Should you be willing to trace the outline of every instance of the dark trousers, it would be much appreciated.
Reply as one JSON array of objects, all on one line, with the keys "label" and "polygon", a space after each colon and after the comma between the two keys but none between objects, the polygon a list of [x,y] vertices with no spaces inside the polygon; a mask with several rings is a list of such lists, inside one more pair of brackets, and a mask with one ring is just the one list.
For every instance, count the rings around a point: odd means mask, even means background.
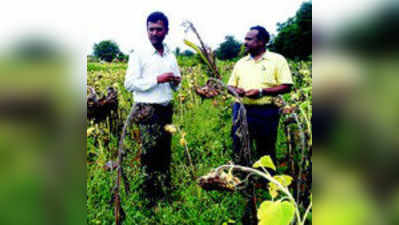
[{"label": "dark trousers", "polygon": [[170,186],[170,168],[169,170],[171,159],[171,134],[165,131],[164,125],[172,123],[173,107],[171,104],[164,106],[156,104],[140,104],[139,102],[138,107],[147,107],[145,111],[149,113],[143,120],[138,122],[141,135],[142,146],[141,163],[144,174],[144,180],[142,187],[144,197],[152,201],[154,201],[164,197],[165,193]]},{"label": "dark trousers", "polygon": [[[240,125],[241,124],[234,124],[237,119],[240,105],[238,103],[234,103],[233,107],[233,125],[232,129],[233,147],[233,158],[235,163],[251,167],[254,162],[264,155],[270,155],[274,163],[276,159],[275,146],[277,136],[277,132],[280,116],[278,107],[273,105],[265,105],[261,106],[255,105],[246,105],[244,106],[247,112],[247,117],[249,136],[250,143],[252,148],[252,143],[255,143],[256,151],[252,150],[249,165],[247,163],[245,159],[240,159],[241,143],[240,137],[235,134]],[[259,181],[255,181],[244,191],[248,196],[247,202],[242,219],[242,223],[248,225],[254,225],[258,224],[256,213],[256,207],[254,201],[256,195],[255,190],[253,185]],[[250,179],[256,179],[255,177]]]},{"label": "dark trousers", "polygon": [[[250,141],[250,143],[255,143],[256,147],[256,150],[251,152],[250,164],[256,161],[261,157],[265,155],[270,155],[274,162],[276,160],[275,145],[277,137],[277,131],[280,117],[279,112],[279,107],[272,105],[245,105],[245,109],[247,110],[247,118]],[[233,157],[237,164],[240,160],[235,156],[240,155],[241,147],[241,143],[240,139],[236,134],[237,129],[240,125],[234,123],[237,120],[238,112],[240,106],[238,103],[234,103],[233,107],[233,124],[232,130],[233,146]]]}]

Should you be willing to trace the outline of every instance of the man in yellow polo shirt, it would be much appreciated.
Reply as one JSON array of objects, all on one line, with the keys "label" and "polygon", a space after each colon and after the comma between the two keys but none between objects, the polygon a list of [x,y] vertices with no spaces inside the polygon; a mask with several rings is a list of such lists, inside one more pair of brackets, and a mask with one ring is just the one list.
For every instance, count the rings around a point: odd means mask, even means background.
[{"label": "man in yellow polo shirt", "polygon": [[[246,50],[249,55],[241,59],[236,63],[231,76],[228,82],[228,86],[234,89],[243,99],[247,113],[247,117],[249,132],[251,143],[255,141],[256,151],[251,153],[251,163],[264,155],[270,155],[275,161],[275,143],[277,135],[277,130],[279,122],[279,108],[272,104],[272,96],[289,92],[293,83],[291,73],[286,59],[281,55],[266,50],[266,45],[269,41],[270,37],[269,33],[261,26],[250,27],[250,31],[246,34],[245,41]],[[242,159],[238,159],[241,145],[240,140],[236,134],[237,126],[233,124],[232,132],[234,153],[234,159],[236,163],[243,164]],[[239,107],[238,103],[233,104],[233,122],[237,119]]]}]

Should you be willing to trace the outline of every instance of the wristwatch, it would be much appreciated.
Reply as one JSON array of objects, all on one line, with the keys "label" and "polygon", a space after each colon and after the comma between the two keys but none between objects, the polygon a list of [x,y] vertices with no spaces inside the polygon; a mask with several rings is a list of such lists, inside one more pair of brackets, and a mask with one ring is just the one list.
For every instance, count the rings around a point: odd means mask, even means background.
[{"label": "wristwatch", "polygon": [[263,88],[259,88],[259,96],[262,96],[263,94]]}]

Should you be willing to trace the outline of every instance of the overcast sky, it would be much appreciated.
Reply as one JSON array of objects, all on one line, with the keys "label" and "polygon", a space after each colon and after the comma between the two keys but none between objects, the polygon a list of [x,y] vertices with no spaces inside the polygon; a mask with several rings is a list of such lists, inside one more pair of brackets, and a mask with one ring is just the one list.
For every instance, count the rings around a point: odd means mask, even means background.
[{"label": "overcast sky", "polygon": [[[63,42],[63,46],[70,46],[84,54],[92,53],[93,45],[103,40],[111,39],[117,42],[123,52],[127,53],[132,49],[141,47],[144,42],[148,42],[146,34],[146,18],[153,11],[162,11],[168,16],[170,23],[170,32],[165,41],[174,49],[177,45],[183,49],[189,49],[183,45],[184,31],[180,24],[186,19],[190,20],[197,28],[205,43],[216,49],[226,35],[232,35],[241,42],[250,26],[257,25],[262,25],[272,34],[276,34],[276,23],[285,22],[289,17],[293,17],[304,0],[262,0],[242,1],[220,0],[162,0],[124,1],[112,0],[81,1],[75,0],[64,1],[42,0],[31,1],[15,0],[9,2],[0,9],[0,49],[19,36],[25,36],[30,32],[48,35],[55,40]],[[373,8],[373,4],[379,0],[347,0],[344,5],[341,1],[331,0],[324,0],[314,3],[313,8],[313,19],[324,28],[338,26],[345,23],[351,17],[364,13]],[[195,37],[189,36],[188,39],[195,41]]]},{"label": "overcast sky", "polygon": [[[0,39],[14,40],[15,32],[7,32],[7,30],[17,31],[17,34],[31,31],[47,33],[57,39],[73,40],[78,45],[84,48],[86,53],[91,53],[94,44],[107,39],[115,40],[125,53],[132,49],[142,46],[142,42],[148,42],[146,34],[146,18],[152,11],[163,11],[170,20],[170,32],[166,40],[173,50],[177,45],[186,49],[183,43],[184,33],[180,24],[186,19],[190,20],[197,28],[205,43],[215,48],[224,40],[225,35],[234,35],[238,40],[242,41],[249,27],[255,25],[262,25],[274,35],[276,31],[276,23],[285,21],[294,15],[304,0],[290,0],[262,1],[258,0],[246,1],[216,0],[163,0],[123,1],[111,0],[103,1],[99,0],[95,1],[50,1],[44,0],[28,1],[14,0],[1,10],[0,17],[2,19]],[[188,37],[192,40],[196,39]]]},{"label": "overcast sky", "polygon": [[[111,10],[107,4],[97,6],[98,14],[108,16],[92,18],[99,23],[93,23],[89,28],[89,38],[88,43],[90,48],[95,43],[105,39],[111,39],[117,42],[123,51],[127,51],[139,47],[144,42],[148,42],[146,34],[146,19],[149,14],[154,11],[161,11],[165,13],[169,19],[170,23],[170,32],[166,40],[169,45],[174,49],[177,45],[183,49],[186,48],[183,43],[184,34],[184,30],[181,24],[185,19],[191,20],[199,32],[205,43],[215,48],[224,40],[225,35],[234,35],[237,39],[242,41],[249,27],[255,25],[262,25],[274,35],[276,32],[276,26],[277,22],[283,22],[295,15],[303,0],[254,1],[203,0],[193,1],[170,1],[145,0],[138,4],[131,1],[129,2],[118,4],[115,10]],[[194,37],[188,36],[189,39],[195,41]]]}]

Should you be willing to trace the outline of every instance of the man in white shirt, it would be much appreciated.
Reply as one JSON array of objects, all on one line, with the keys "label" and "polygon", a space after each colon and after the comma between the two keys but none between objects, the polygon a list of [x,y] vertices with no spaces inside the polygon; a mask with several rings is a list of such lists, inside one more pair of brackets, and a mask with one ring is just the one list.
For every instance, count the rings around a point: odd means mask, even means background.
[{"label": "man in white shirt", "polygon": [[181,77],[176,59],[170,50],[163,42],[163,41],[169,30],[167,17],[162,12],[154,12],[147,17],[147,29],[148,37],[151,43],[143,46],[143,48],[137,49],[130,56],[125,81],[125,88],[133,93],[135,104],[135,111],[140,118],[138,124],[140,129],[142,145],[141,165],[143,166],[144,174],[143,193],[145,198],[149,200],[149,206],[154,206],[157,200],[165,196],[165,188],[170,188],[170,174],[169,169],[171,158],[171,135],[165,131],[164,125],[172,123],[173,107],[171,102],[173,97],[173,92],[179,88]]}]

